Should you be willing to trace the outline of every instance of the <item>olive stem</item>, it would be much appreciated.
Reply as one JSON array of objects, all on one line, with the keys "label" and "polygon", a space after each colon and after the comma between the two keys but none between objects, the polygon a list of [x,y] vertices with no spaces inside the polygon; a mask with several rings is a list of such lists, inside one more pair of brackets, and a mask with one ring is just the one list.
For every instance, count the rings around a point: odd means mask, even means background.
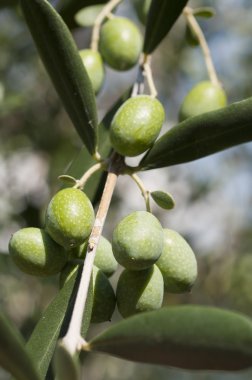
[{"label": "olive stem", "polygon": [[142,181],[136,173],[131,173],[130,176],[134,181],[137,185],[140,190],[142,195],[144,198],[146,206],[146,210],[151,213],[150,200],[150,195],[149,197],[150,192],[147,190],[146,189],[143,182]]},{"label": "olive stem", "polygon": [[103,192],[95,220],[88,242],[88,246],[83,267],[79,287],[77,293],[72,315],[67,333],[63,339],[63,344],[72,356],[79,350],[85,341],[81,336],[81,328],[83,316],[85,312],[86,303],[88,295],[89,286],[91,279],[93,265],[98,243],[101,235],[114,190],[121,165],[122,157],[115,155],[112,158]]},{"label": "olive stem", "polygon": [[144,77],[142,67],[139,67],[138,71],[137,78],[133,86],[131,94],[131,97],[135,97],[136,96],[144,93]]},{"label": "olive stem", "polygon": [[141,66],[143,70],[143,74],[146,78],[149,88],[150,92],[150,96],[154,98],[157,96],[157,91],[154,82],[151,67],[151,55],[144,55],[143,57],[143,61],[141,65]]},{"label": "olive stem", "polygon": [[103,23],[104,19],[108,17],[111,18],[111,14],[112,10],[123,0],[110,0],[104,7],[98,15],[95,21],[92,33],[91,44],[91,50],[96,51],[98,51],[98,47],[100,34],[101,24]]},{"label": "olive stem", "polygon": [[90,167],[79,180],[78,179],[76,185],[74,185],[74,188],[78,188],[82,190],[84,187],[88,179],[96,172],[101,169],[104,169],[106,166],[104,162],[100,162]]},{"label": "olive stem", "polygon": [[206,66],[208,73],[209,78],[213,85],[219,86],[220,88],[220,83],[218,79],[209,48],[206,40],[201,28],[198,23],[193,13],[193,9],[189,7],[185,7],[183,12],[186,18],[188,23],[196,35],[198,39],[200,46],[202,50]]}]

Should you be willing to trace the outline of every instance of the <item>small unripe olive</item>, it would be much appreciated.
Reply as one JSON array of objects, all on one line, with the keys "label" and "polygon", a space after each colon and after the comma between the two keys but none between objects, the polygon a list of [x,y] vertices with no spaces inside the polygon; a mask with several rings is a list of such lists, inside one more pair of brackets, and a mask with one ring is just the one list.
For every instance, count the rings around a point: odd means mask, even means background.
[{"label": "small unripe olive", "polygon": [[9,242],[9,251],[12,258],[16,265],[25,273],[38,276],[48,276],[56,274],[60,272],[66,263],[67,259],[67,252],[59,245],[54,241],[51,238],[43,229],[28,227],[29,228],[24,228],[14,233]]},{"label": "small unripe olive", "polygon": [[[99,323],[109,321],[111,318],[115,308],[116,302],[114,291],[108,279],[105,275],[100,269],[93,265],[92,279],[93,295],[93,306],[91,318],[91,323]],[[65,284],[77,270],[79,266],[75,264],[70,263],[65,266],[60,275],[59,284],[61,289]]]},{"label": "small unripe olive", "polygon": [[165,112],[161,103],[156,99],[147,95],[139,95],[129,99],[123,103],[116,113],[111,124],[110,137],[113,148],[122,155],[127,156],[137,156],[150,148],[160,133],[165,116]]},{"label": "small unripe olive", "polygon": [[101,88],[104,80],[104,71],[103,62],[100,53],[96,51],[89,49],[84,49],[79,52],[90,79],[95,93],[97,94]]},{"label": "small unripe olive", "polygon": [[214,84],[209,81],[203,81],[194,86],[184,99],[180,109],[179,116],[180,122],[190,117],[196,116],[206,112],[214,111],[227,105],[227,100],[226,95],[223,89],[219,86]]},{"label": "small unripe olive", "polygon": [[46,222],[45,226],[46,230],[52,238],[54,240],[59,244],[68,249],[83,243],[86,238],[90,235],[94,220],[94,211],[91,203],[88,197],[81,190],[74,188],[67,188],[58,192],[51,200],[48,206],[46,214]]},{"label": "small unripe olive", "polygon": [[133,22],[126,18],[120,17],[116,17],[105,22],[101,29],[100,38],[100,43],[99,48],[102,56],[105,62],[111,67],[116,70],[124,71],[129,69],[133,67],[137,62],[139,58],[141,52],[142,46],[142,37],[138,29]]},{"label": "small unripe olive", "polygon": [[92,276],[93,284],[93,306],[91,318],[91,323],[99,323],[103,322],[110,321],[115,308],[116,303],[116,299],[114,291],[108,279],[103,272],[95,266],[93,268],[93,278]]},{"label": "small unripe olive", "polygon": [[[110,277],[116,270],[118,266],[118,264],[115,258],[113,253],[111,244],[105,237],[101,236],[98,244],[96,252],[94,261],[94,265],[98,267],[107,277]],[[73,259],[84,259],[86,254],[87,249],[88,241],[85,241],[80,247],[76,247],[72,249],[70,253],[70,257]]]},{"label": "small unripe olive", "polygon": [[190,291],[195,282],[197,275],[197,262],[194,253],[189,245],[181,235],[175,231],[168,229],[164,229],[164,246],[163,251],[159,259],[156,264],[162,272],[164,280],[165,290],[172,293],[181,293]]},{"label": "small unripe olive", "polygon": [[159,309],[162,305],[163,300],[164,284],[162,274],[156,265],[155,265],[145,270],[137,271],[124,270],[121,274],[118,281],[116,293],[117,303],[118,309],[121,315],[125,318],[137,313]]},{"label": "small unripe olive", "polygon": [[151,267],[159,258],[163,249],[163,229],[157,218],[150,213],[145,211],[136,211],[123,218],[116,227],[113,233],[112,246],[113,252],[116,259],[121,265],[130,270],[142,270]]}]

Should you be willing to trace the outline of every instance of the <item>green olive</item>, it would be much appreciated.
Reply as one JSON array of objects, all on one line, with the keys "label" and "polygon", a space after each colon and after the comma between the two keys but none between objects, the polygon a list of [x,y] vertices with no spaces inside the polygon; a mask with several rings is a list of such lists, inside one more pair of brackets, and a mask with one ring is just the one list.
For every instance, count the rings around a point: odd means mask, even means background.
[{"label": "green olive", "polygon": [[116,303],[116,299],[114,291],[108,279],[103,272],[95,266],[93,268],[93,294],[94,300],[91,319],[91,323],[99,323],[103,322],[110,321],[115,308]]},{"label": "green olive", "polygon": [[179,114],[179,120],[182,121],[190,117],[196,116],[208,112],[213,111],[226,106],[227,104],[227,100],[226,95],[223,89],[219,85],[215,85],[209,81],[203,81],[194,86],[191,90],[186,96],[181,106]]},{"label": "green olive", "polygon": [[163,300],[164,284],[162,275],[156,264],[150,268],[145,270],[137,271],[124,270],[121,274],[117,285],[116,296],[118,309],[122,317],[126,318],[137,313],[159,309],[162,305]]},{"label": "green olive", "polygon": [[25,273],[37,276],[48,276],[56,274],[60,272],[66,263],[67,259],[67,253],[63,248],[51,239],[51,238],[43,229],[28,227],[29,228],[24,228],[14,233],[9,242],[9,251],[12,258],[16,265]]},{"label": "green olive", "polygon": [[163,251],[161,255],[156,264],[162,272],[164,280],[165,290],[172,293],[180,293],[189,292],[194,284],[197,277],[197,262],[194,253],[189,245],[180,234],[175,231],[168,229],[164,229],[164,246]]},{"label": "green olive", "polygon": [[45,228],[53,240],[67,249],[69,249],[75,246],[82,244],[90,234],[94,221],[94,211],[91,203],[88,197],[81,190],[74,188],[67,188],[60,191],[53,197],[48,206],[46,216]]},{"label": "green olive", "polygon": [[90,79],[95,93],[97,94],[100,90],[104,81],[104,71],[103,62],[100,53],[96,51],[89,49],[84,49],[79,52]]},{"label": "green olive", "polygon": [[120,108],[119,108],[114,117],[111,124],[110,137],[113,148],[122,155],[127,156],[136,156],[142,153],[151,147],[159,134],[165,117],[165,112],[163,106],[158,100],[147,95],[138,95],[140,96],[133,97],[124,102]]},{"label": "green olive", "polygon": [[142,211],[136,211],[123,218],[116,227],[113,233],[112,246],[113,252],[116,259],[121,265],[130,270],[140,270],[149,268],[157,261],[161,254],[163,249],[163,230],[161,225],[155,216],[148,212]]},{"label": "green olive", "polygon": [[122,71],[127,70],[133,67],[137,62],[139,58],[141,52],[142,46],[142,37],[138,29],[133,22],[126,18],[120,17],[115,17],[105,22],[101,29],[100,38],[100,44],[99,48],[102,56],[105,62],[111,67],[116,70]]},{"label": "green olive", "polygon": [[[116,270],[118,266],[118,264],[115,258],[113,253],[111,244],[105,237],[101,236],[98,245],[96,252],[94,261],[94,265],[98,267],[107,277],[110,277]],[[70,253],[70,257],[73,259],[84,259],[86,254],[87,249],[88,241],[85,241],[80,247],[76,247],[72,249]]]}]

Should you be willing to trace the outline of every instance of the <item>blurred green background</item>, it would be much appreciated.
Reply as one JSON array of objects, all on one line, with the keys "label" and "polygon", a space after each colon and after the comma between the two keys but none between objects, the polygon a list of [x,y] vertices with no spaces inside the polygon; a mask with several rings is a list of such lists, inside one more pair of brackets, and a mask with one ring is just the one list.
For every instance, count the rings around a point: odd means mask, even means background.
[{"label": "blurred green background", "polygon": [[[58,278],[42,280],[20,273],[8,259],[8,242],[12,233],[24,226],[43,226],[44,211],[50,198],[61,186],[56,177],[66,172],[68,166],[81,149],[81,143],[53,88],[40,60],[19,8],[14,1],[0,1],[0,253],[0,307],[16,325],[27,339],[42,312],[58,290]],[[191,294],[178,296],[166,294],[165,304],[194,303],[215,305],[241,311],[252,316],[252,173],[251,169],[252,145],[247,144],[188,164],[147,172],[140,175],[149,190],[164,190],[172,193],[176,201],[176,209],[167,212],[153,206],[153,211],[165,227],[177,230],[189,241],[197,256],[199,267],[199,278]],[[199,19],[210,47],[219,78],[222,82],[230,103],[252,96],[252,2],[248,0],[213,0],[203,1],[191,0],[188,4],[193,7],[205,5],[215,7],[216,16],[210,20]],[[185,20],[181,17],[175,27],[153,55],[152,66],[159,97],[167,112],[165,130],[177,123],[178,111],[183,98],[193,85],[208,78],[200,49],[187,44],[185,38]],[[132,363],[105,356],[92,354],[86,359],[82,379],[103,380],[151,379],[192,380],[224,380],[252,379],[252,370],[239,373],[194,373]],[[117,222],[131,211],[144,209],[144,202],[134,183],[127,177],[121,176],[105,227],[104,235],[109,238]],[[119,73],[106,68],[106,82],[97,99],[100,120],[104,116],[111,105],[135,80],[137,72],[135,68],[127,72]],[[132,1],[125,0],[116,13],[132,18],[143,32],[145,27],[138,20]],[[89,45],[91,28],[78,28],[73,31],[78,46],[81,50]],[[94,335],[109,324],[91,327],[90,335]],[[0,380],[8,379],[8,375],[0,369]],[[111,278],[115,286],[118,274]],[[114,321],[120,317],[115,313]]]}]

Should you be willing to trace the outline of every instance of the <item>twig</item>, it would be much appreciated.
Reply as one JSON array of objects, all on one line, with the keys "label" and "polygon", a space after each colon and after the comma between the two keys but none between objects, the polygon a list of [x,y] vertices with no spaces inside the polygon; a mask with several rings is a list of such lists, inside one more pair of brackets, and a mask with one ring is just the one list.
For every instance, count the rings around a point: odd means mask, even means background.
[{"label": "twig", "polygon": [[130,176],[134,181],[137,185],[138,187],[141,191],[141,193],[144,198],[146,206],[146,210],[149,212],[151,212],[150,201],[149,191],[147,190],[146,189],[143,183],[137,174],[133,173],[132,173],[128,175],[130,175]]},{"label": "twig", "polygon": [[189,7],[185,7],[183,12],[186,18],[188,23],[191,27],[198,39],[200,46],[202,50],[206,66],[208,72],[209,78],[212,83],[217,86],[220,86],[220,83],[218,79],[216,71],[214,66],[209,48],[206,40],[201,28],[200,27],[195,17],[194,16],[192,8]]},{"label": "twig", "polygon": [[151,56],[149,55],[144,55],[142,59],[142,63],[141,65],[143,72],[143,74],[146,78],[150,92],[151,97],[155,98],[157,96],[157,92],[153,78],[151,67]]},{"label": "twig", "polygon": [[88,179],[97,171],[103,168],[105,168],[105,163],[99,162],[101,163],[98,163],[89,168],[80,179],[79,179],[74,187],[76,188],[83,189]]},{"label": "twig", "polygon": [[81,328],[83,316],[85,312],[85,309],[92,272],[93,264],[98,244],[103,228],[116,183],[119,173],[122,161],[121,156],[116,156],[112,159],[104,189],[92,231],[88,243],[88,247],[82,271],[81,278],[70,323],[67,333],[63,339],[63,343],[65,347],[72,355],[79,350],[85,340],[81,336]]},{"label": "twig", "polygon": [[110,0],[107,4],[98,15],[95,21],[92,33],[91,44],[91,49],[95,51],[99,50],[98,49],[98,46],[100,33],[101,25],[105,18],[109,17],[110,19],[111,17],[111,11],[123,0]]}]

